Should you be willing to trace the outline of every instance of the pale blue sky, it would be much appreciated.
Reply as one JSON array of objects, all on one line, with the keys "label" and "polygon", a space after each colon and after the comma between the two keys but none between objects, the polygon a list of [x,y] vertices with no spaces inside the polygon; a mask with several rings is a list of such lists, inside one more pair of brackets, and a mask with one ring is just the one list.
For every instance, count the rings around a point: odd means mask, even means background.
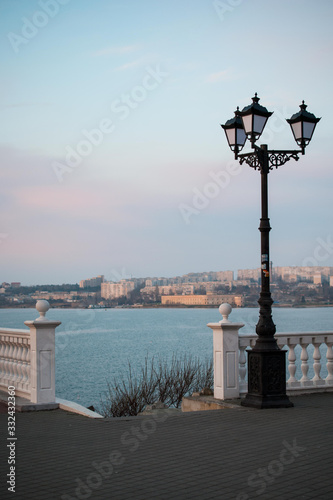
[{"label": "pale blue sky", "polygon": [[[303,98],[309,111],[322,118],[304,157],[298,162],[291,161],[270,175],[271,257],[275,265],[301,265],[307,262],[333,266],[332,195],[333,174],[329,150],[333,129],[331,115],[333,3],[329,0],[168,0],[118,0],[0,0],[0,56],[2,63],[0,102],[1,115],[0,146],[1,158],[0,281],[21,281],[25,284],[75,282],[101,273],[111,280],[120,275],[147,276],[172,276],[189,272],[257,267],[260,263],[260,235],[257,229],[260,215],[260,174],[246,166],[238,168],[219,125],[232,117],[237,105],[241,108],[249,103],[257,91],[262,104],[274,112],[259,143],[267,142],[271,149],[296,149],[289,126],[284,120],[296,112]],[[198,193],[209,193],[199,208]],[[219,187],[213,176],[221,175],[224,181]]]}]

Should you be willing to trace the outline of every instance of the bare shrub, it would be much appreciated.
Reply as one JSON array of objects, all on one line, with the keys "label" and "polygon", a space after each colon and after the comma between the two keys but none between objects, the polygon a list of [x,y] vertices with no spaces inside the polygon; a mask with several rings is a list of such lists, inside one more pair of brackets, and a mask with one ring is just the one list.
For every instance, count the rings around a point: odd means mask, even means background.
[{"label": "bare shrub", "polygon": [[201,363],[192,387],[193,392],[198,392],[205,388],[213,389],[214,383],[214,371],[213,360],[206,358],[204,362]]},{"label": "bare shrub", "polygon": [[136,416],[147,406],[159,400],[170,407],[179,408],[183,397],[206,387],[213,388],[213,362],[207,358],[203,363],[197,358],[185,355],[179,359],[174,354],[171,360],[159,358],[157,364],[154,358],[150,359],[146,356],[144,364],[139,371],[139,377],[133,374],[130,362],[127,377],[122,377],[120,381],[114,380],[108,383],[108,390],[105,394],[104,400],[101,400],[101,412],[104,416],[109,417]]}]

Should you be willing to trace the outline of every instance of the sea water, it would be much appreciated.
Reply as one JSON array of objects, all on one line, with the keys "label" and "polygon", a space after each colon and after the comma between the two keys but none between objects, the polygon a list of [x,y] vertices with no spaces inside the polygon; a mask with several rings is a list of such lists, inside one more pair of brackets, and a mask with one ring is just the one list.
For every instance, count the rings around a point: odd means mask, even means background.
[{"label": "sea water", "polygon": [[[48,319],[61,321],[61,325],[56,329],[56,397],[77,402],[85,406],[93,405],[98,407],[105,394],[108,382],[126,376],[130,362],[133,373],[137,372],[144,362],[146,356],[171,359],[173,354],[180,356],[187,354],[204,360],[212,357],[212,330],[207,327],[207,323],[220,321],[221,317],[217,308],[177,308],[123,309],[50,309],[47,314]],[[333,307],[325,308],[273,308],[273,319],[278,332],[306,332],[333,331]],[[25,328],[24,321],[34,319],[39,316],[35,309],[0,309],[0,327]],[[246,325],[240,331],[244,333],[254,333],[259,314],[257,308],[239,308],[232,311],[229,320]],[[323,346],[323,365],[325,365],[325,346]],[[308,347],[310,354],[312,346]]]}]

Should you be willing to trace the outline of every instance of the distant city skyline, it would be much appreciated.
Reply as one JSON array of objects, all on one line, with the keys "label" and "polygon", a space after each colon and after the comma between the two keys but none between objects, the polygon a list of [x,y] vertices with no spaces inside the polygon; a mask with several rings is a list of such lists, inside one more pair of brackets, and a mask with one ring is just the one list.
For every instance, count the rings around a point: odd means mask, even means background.
[{"label": "distant city skyline", "polygon": [[170,0],[166,2],[121,0],[30,0],[20,1],[2,0],[0,7],[0,55],[2,63],[0,102],[2,121],[0,132],[1,183],[0,188],[0,280],[31,285],[43,283],[77,283],[86,276],[159,276],[172,277],[195,270],[253,268],[260,266],[260,173],[234,160],[220,125],[232,117],[236,108],[248,105],[256,91],[262,105],[274,112],[260,141],[273,149],[297,149],[286,118],[297,112],[303,98],[310,112],[321,118],[305,155],[297,162],[292,160],[269,175],[269,215],[271,219],[271,259],[276,266],[292,265],[333,266],[332,198],[333,174],[329,149],[333,128],[331,120],[332,32],[333,3],[328,0],[233,1],[229,0]]},{"label": "distant city skyline", "polygon": [[[147,286],[155,286],[158,281],[165,281],[159,285],[167,285],[171,282],[178,283],[188,283],[202,281],[222,281],[251,280],[258,281],[260,277],[260,267],[253,268],[237,269],[237,271],[227,270],[195,272],[191,272],[174,276],[129,276],[125,274],[123,269],[121,274],[114,273],[110,278],[103,275],[82,279],[72,284],[78,285],[82,288],[93,288],[100,287],[102,283],[119,283],[124,281],[145,282]],[[270,262],[271,271],[273,275],[273,279],[278,276],[287,281],[296,281],[296,278],[305,279],[321,276],[328,282],[333,280],[333,267],[329,266],[275,266]],[[13,288],[31,285],[18,282],[2,282],[0,276],[0,285],[9,285]],[[56,283],[41,283],[37,285],[67,285],[71,284],[70,282]],[[147,284],[148,280],[151,283]]]}]

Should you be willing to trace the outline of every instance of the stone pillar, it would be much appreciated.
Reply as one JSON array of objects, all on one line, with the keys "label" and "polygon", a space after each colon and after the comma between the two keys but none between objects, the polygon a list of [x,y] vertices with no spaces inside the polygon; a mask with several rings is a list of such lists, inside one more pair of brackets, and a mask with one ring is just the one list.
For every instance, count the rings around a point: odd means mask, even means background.
[{"label": "stone pillar", "polygon": [[30,390],[31,394],[30,398],[32,403],[55,403],[55,328],[61,324],[61,322],[48,320],[45,315],[49,308],[49,303],[45,300],[38,300],[36,306],[36,308],[40,314],[40,317],[33,321],[26,321],[25,323],[30,329]]},{"label": "stone pillar", "polygon": [[213,330],[214,381],[214,398],[225,400],[239,397],[239,353],[238,330],[245,325],[240,323],[233,323],[227,319],[232,310],[231,306],[225,303],[219,307],[219,311],[224,318],[218,323],[209,323],[207,326]]}]

